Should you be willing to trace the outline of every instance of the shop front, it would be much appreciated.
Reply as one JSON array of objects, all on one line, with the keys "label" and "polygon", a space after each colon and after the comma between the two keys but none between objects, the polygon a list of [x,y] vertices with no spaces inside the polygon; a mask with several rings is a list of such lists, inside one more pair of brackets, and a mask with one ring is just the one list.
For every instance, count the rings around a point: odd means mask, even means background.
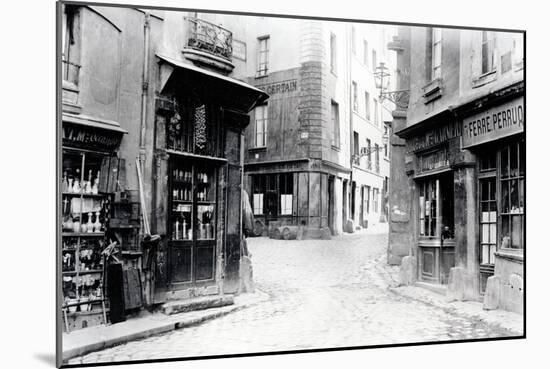
[{"label": "shop front", "polygon": [[257,104],[267,100],[267,94],[242,82],[158,54],[161,79],[161,93],[156,102],[155,125],[153,196],[153,232],[160,234],[163,238],[155,259],[153,289],[149,292],[152,304],[168,300],[222,293],[235,293],[238,289],[242,231],[241,223],[242,153],[243,129],[247,126],[249,118],[247,114]]},{"label": "shop front", "polygon": [[426,122],[413,130],[405,130],[399,133],[406,138],[408,163],[407,170],[411,185],[414,189],[414,194],[412,202],[412,220],[415,231],[414,238],[415,244],[411,253],[416,256],[417,268],[417,279],[424,282],[444,285],[448,283],[451,268],[455,267],[460,256],[460,246],[464,244],[461,230],[456,227],[457,215],[466,211],[466,204],[459,201],[463,190],[461,186],[456,185],[462,181],[462,172],[456,168],[461,167],[463,158],[460,154],[460,126],[447,111],[433,120]]},{"label": "shop front", "polygon": [[525,235],[525,152],[526,148],[524,128],[525,124],[524,110],[523,83],[510,87],[498,94],[499,98],[488,99],[475,110],[471,110],[463,117],[463,147],[476,155],[477,197],[478,217],[477,222],[478,236],[479,273],[478,280],[480,294],[498,296],[497,303],[499,308],[520,312],[523,310],[523,291]]},{"label": "shop front", "polygon": [[61,197],[61,243],[60,252],[62,281],[61,285],[62,299],[61,306],[64,332],[105,323],[114,318],[110,310],[107,274],[108,263],[104,251],[113,240],[109,236],[112,232],[110,221],[117,191],[121,191],[120,186],[124,186],[124,161],[118,158],[117,151],[125,131],[116,122],[103,120],[76,114],[66,113],[62,115]]}]

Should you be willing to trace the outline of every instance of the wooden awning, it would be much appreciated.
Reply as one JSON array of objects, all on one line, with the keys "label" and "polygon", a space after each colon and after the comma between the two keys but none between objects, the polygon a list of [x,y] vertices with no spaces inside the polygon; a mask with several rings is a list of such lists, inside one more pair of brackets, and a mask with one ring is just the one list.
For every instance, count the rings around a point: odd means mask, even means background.
[{"label": "wooden awning", "polygon": [[206,99],[210,99],[225,108],[233,109],[240,112],[247,113],[257,106],[265,102],[270,96],[263,91],[242,81],[216,73],[212,71],[198,67],[193,64],[174,59],[163,55],[156,54],[160,60],[161,68],[161,92],[167,89],[184,90],[191,89]]}]

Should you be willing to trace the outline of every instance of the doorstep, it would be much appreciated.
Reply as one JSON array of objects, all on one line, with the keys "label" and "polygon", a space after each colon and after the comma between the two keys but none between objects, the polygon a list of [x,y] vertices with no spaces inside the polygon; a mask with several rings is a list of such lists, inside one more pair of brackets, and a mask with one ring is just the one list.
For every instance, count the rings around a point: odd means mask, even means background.
[{"label": "doorstep", "polygon": [[[269,295],[256,289],[256,292],[239,295],[231,298],[233,303],[229,305],[218,306],[205,309],[171,314],[167,315],[162,312],[150,313],[143,310],[138,317],[130,318],[126,321],[114,324],[102,325],[86,328],[62,334],[62,359],[65,365],[69,359],[89,353],[154,335],[200,324],[204,322],[242,309],[269,300]],[[228,298],[219,300],[226,303]]]},{"label": "doorstep", "polygon": [[430,283],[426,282],[416,281],[414,284],[414,286],[423,288],[439,294],[445,296],[446,296],[447,292],[447,286],[445,285]]},{"label": "doorstep", "polygon": [[170,315],[178,313],[209,309],[212,308],[225,306],[234,304],[234,299],[233,295],[216,295],[212,296],[206,296],[188,299],[177,300],[168,302],[162,305],[161,310],[165,315]]}]

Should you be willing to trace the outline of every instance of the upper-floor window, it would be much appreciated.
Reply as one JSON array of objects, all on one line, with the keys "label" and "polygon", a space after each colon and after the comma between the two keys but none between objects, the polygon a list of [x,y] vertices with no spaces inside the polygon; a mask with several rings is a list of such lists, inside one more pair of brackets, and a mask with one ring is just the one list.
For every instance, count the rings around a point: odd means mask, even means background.
[{"label": "upper-floor window", "polygon": [[258,59],[257,72],[257,76],[263,76],[267,75],[268,71],[269,57],[269,36],[266,36],[258,38]]},{"label": "upper-floor window", "polygon": [[377,55],[376,50],[372,50],[372,67],[373,71],[376,70],[377,64]]},{"label": "upper-floor window", "polygon": [[378,126],[379,124],[379,104],[377,99],[373,99],[374,105],[374,124]]},{"label": "upper-floor window", "polygon": [[330,41],[330,64],[331,72],[335,74],[336,74],[337,70],[336,58],[337,54],[337,50],[336,35],[332,33],[331,32]]},{"label": "upper-floor window", "polygon": [[365,66],[368,66],[368,43],[365,39],[363,42],[364,46],[363,50],[364,50],[363,58],[363,62]]},{"label": "upper-floor window", "polygon": [[255,138],[254,147],[265,147],[266,145],[267,132],[268,110],[268,105],[263,105],[255,107]]},{"label": "upper-floor window", "polygon": [[375,144],[375,150],[374,148],[375,154],[375,169],[376,173],[380,173],[380,149],[378,144]]},{"label": "upper-floor window", "polygon": [[427,31],[426,56],[426,74],[428,82],[429,82],[441,77],[441,66],[442,34],[442,30],[439,28],[428,28]]},{"label": "upper-floor window", "polygon": [[384,157],[388,158],[386,157],[388,157],[388,145],[386,144],[384,144]]},{"label": "upper-floor window", "polygon": [[356,54],[356,31],[354,26],[352,26],[351,31],[351,43],[352,53],[355,54]]},{"label": "upper-floor window", "polygon": [[370,95],[366,90],[365,92],[365,115],[367,120],[370,120]]},{"label": "upper-floor window", "polygon": [[482,60],[482,74],[491,72],[495,69],[494,52],[494,38],[495,40],[494,32],[486,31],[482,31],[482,48],[481,52]]},{"label": "upper-floor window", "polygon": [[359,136],[358,132],[354,131],[353,134],[353,157],[354,155],[353,162],[354,164],[358,165],[360,164],[359,147]]},{"label": "upper-floor window", "polygon": [[370,170],[372,169],[372,164],[371,147],[371,141],[370,139],[366,139],[367,145],[367,169]]},{"label": "upper-floor window", "polygon": [[340,135],[339,112],[339,107],[337,103],[333,101],[331,103],[331,112],[332,134],[332,140],[331,145],[334,147],[340,147]]},{"label": "upper-floor window", "polygon": [[77,86],[80,66],[79,61],[80,44],[79,46],[80,19],[78,7],[71,5],[65,5],[64,10],[62,13],[62,74],[63,80],[71,83]]},{"label": "upper-floor window", "polygon": [[357,111],[358,109],[358,97],[357,84],[356,82],[352,82],[353,103],[353,110]]}]

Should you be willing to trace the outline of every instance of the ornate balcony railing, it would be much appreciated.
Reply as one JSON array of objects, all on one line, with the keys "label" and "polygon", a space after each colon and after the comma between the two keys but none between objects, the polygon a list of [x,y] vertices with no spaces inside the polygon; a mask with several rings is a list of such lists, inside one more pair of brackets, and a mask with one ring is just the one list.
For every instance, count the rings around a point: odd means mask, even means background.
[{"label": "ornate balcony railing", "polygon": [[187,46],[194,49],[207,52],[231,61],[232,55],[232,32],[214,24],[204,20],[196,18],[186,18],[188,29],[188,41]]}]

